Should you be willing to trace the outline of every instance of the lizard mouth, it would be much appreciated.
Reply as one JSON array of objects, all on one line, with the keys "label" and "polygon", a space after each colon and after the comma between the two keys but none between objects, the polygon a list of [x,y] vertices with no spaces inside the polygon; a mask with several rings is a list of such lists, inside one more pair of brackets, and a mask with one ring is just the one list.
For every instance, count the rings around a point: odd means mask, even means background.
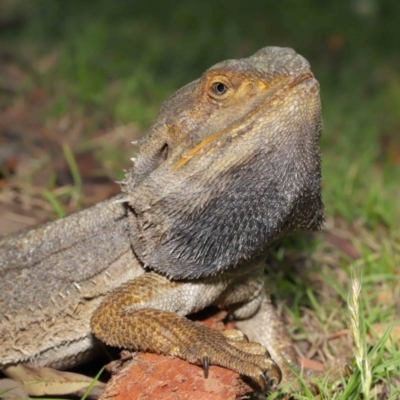
[{"label": "lizard mouth", "polygon": [[300,75],[295,78],[282,88],[275,93],[273,97],[268,100],[268,103],[272,102],[275,98],[284,96],[286,93],[303,84],[310,85],[308,86],[313,87],[318,84],[318,83],[314,76],[312,72],[307,72],[305,73]]},{"label": "lizard mouth", "polygon": [[309,80],[313,80],[315,79],[313,74],[311,72],[307,72],[307,73],[301,75],[294,79],[287,87],[287,89],[290,89],[300,84]]}]

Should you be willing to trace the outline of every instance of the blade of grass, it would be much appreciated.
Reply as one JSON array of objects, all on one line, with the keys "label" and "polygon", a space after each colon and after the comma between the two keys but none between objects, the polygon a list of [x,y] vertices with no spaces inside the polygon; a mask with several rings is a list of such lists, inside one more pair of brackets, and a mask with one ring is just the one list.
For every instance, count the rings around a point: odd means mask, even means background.
[{"label": "blade of grass", "polygon": [[366,340],[366,334],[365,325],[361,313],[360,297],[361,293],[361,278],[359,269],[353,269],[351,275],[351,289],[348,298],[348,312],[346,316],[349,328],[353,339],[355,360],[360,375],[362,390],[365,399],[368,399],[370,395],[370,390],[372,382],[372,375],[371,368],[367,351]]},{"label": "blade of grass", "polygon": [[103,366],[96,375],[93,379],[89,386],[87,388],[85,392],[81,398],[81,400],[86,400],[87,396],[89,395],[91,391],[94,386],[98,381],[105,368],[105,366]]},{"label": "blade of grass", "polygon": [[56,196],[50,191],[46,189],[47,190],[42,191],[42,196],[50,203],[58,217],[62,217],[66,216],[66,212],[62,205],[58,200]]},{"label": "blade of grass", "polygon": [[64,155],[71,173],[74,185],[74,189],[73,196],[76,202],[78,208],[80,208],[82,203],[82,181],[78,166],[70,146],[68,144],[64,143],[62,147]]}]

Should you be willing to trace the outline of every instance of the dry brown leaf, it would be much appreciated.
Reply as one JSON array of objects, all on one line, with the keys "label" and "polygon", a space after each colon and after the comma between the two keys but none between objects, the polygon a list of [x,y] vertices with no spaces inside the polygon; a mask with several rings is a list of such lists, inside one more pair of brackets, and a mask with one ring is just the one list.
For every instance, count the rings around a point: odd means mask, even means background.
[{"label": "dry brown leaf", "polygon": [[320,362],[316,360],[314,360],[307,358],[303,357],[301,358],[300,359],[300,364],[303,368],[308,369],[319,372],[325,372],[326,370],[325,366]]},{"label": "dry brown leaf", "polygon": [[21,383],[11,379],[0,379],[0,398],[3,399],[30,399],[27,392],[25,391],[23,386]]},{"label": "dry brown leaf", "polygon": [[386,289],[378,291],[376,296],[377,300],[381,306],[389,306],[395,303],[395,295],[392,291],[387,288]]},{"label": "dry brown leaf", "polygon": [[369,335],[372,339],[372,340],[376,341],[388,330],[386,329],[391,329],[389,338],[394,342],[397,343],[400,341],[400,320],[399,320],[388,323],[380,324],[382,323],[376,323],[372,325],[370,330]]},{"label": "dry brown leaf", "polygon": [[[93,382],[93,378],[72,372],[60,371],[46,367],[37,367],[19,364],[19,365],[7,367],[3,372],[10,378],[22,384],[24,389],[28,395],[36,396],[77,394],[82,395],[88,387]],[[105,387],[104,383],[98,381],[95,382],[91,391],[91,396],[98,397]]]}]

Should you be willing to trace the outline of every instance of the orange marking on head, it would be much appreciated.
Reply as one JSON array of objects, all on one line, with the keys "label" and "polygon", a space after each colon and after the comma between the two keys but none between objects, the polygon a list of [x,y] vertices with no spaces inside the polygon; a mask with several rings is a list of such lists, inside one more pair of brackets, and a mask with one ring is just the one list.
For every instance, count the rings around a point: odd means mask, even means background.
[{"label": "orange marking on head", "polygon": [[208,137],[201,142],[189,151],[184,155],[183,155],[174,168],[175,171],[184,165],[197,153],[208,144],[214,140],[222,136],[226,131],[227,130],[222,131]]}]

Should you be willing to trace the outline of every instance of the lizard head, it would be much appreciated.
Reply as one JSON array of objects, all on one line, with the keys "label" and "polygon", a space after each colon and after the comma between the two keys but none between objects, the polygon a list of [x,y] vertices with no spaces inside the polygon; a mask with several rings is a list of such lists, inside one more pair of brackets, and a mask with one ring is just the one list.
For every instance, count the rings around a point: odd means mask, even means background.
[{"label": "lizard head", "polygon": [[248,58],[221,62],[212,67],[199,79],[183,87],[164,103],[147,136],[141,141],[138,156],[121,187],[129,204],[131,240],[134,251],[145,266],[173,279],[196,279],[239,268],[260,257],[275,240],[295,231],[319,229],[323,221],[323,206],[321,198],[321,168],[318,142],[322,125],[318,82],[314,77],[306,60],[291,49],[272,47],[266,47]]}]

